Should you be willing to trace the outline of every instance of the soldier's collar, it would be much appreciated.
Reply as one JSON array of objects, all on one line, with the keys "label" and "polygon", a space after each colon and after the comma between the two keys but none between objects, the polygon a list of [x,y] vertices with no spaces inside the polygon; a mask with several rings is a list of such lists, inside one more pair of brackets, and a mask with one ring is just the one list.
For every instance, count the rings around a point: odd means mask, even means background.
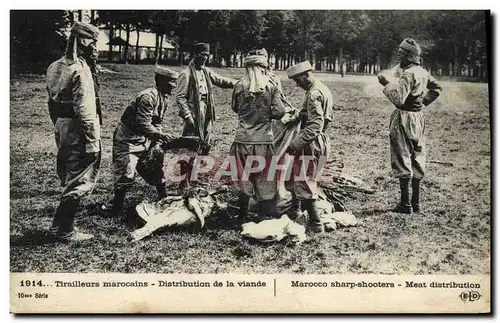
[{"label": "soldier's collar", "polygon": [[404,71],[410,68],[415,66],[419,66],[419,65],[412,62],[409,63],[409,64],[404,67],[402,67],[400,66],[403,71]]},{"label": "soldier's collar", "polygon": [[307,89],[307,91],[310,91],[316,83],[317,80],[316,79],[312,79],[311,83]]}]

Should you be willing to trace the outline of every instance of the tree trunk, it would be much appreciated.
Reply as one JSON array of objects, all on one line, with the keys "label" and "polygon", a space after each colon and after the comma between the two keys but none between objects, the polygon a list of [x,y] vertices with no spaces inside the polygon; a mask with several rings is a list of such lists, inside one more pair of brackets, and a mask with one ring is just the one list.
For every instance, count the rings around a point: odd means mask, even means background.
[{"label": "tree trunk", "polygon": [[344,76],[343,59],[343,49],[342,45],[339,49],[339,67],[342,78]]},{"label": "tree trunk", "polygon": [[380,59],[380,52],[378,52],[377,55],[377,72],[379,72],[381,68],[380,65],[381,64]]},{"label": "tree trunk", "polygon": [[130,33],[130,23],[127,23],[126,28],[126,42],[124,51],[125,51],[124,59],[126,64],[128,64],[128,53],[129,49]]},{"label": "tree trunk", "polygon": [[163,50],[163,44],[164,34],[161,34],[160,39],[159,46],[159,50],[157,51],[156,64],[159,64],[162,58]]},{"label": "tree trunk", "polygon": [[458,75],[459,71],[459,49],[457,45],[454,45],[454,65],[453,76],[460,76]]},{"label": "tree trunk", "polygon": [[137,28],[136,30],[137,36],[135,52],[136,60],[136,64],[140,64],[140,54],[139,43],[140,31],[138,27],[135,28]]},{"label": "tree trunk", "polygon": [[184,62],[184,57],[182,49],[183,49],[183,38],[181,37],[179,37],[179,44],[178,51],[179,55],[178,60],[179,65],[182,66]]},{"label": "tree trunk", "polygon": [[114,36],[114,29],[113,22],[109,22],[109,39],[108,56],[108,62],[112,62],[113,58],[113,47],[112,43]]},{"label": "tree trunk", "polygon": [[[118,58],[120,62],[123,61],[122,46],[121,42],[120,41],[119,48],[119,58]],[[121,36],[121,29],[120,25],[117,29],[118,33],[118,38],[121,39],[122,39]]]},{"label": "tree trunk", "polygon": [[214,62],[217,66],[222,67],[222,61],[220,53],[220,43],[218,42],[216,42],[214,48],[214,54],[213,59],[214,57]]},{"label": "tree trunk", "polygon": [[159,36],[157,32],[155,35],[155,61],[156,65],[158,61],[159,47]]}]

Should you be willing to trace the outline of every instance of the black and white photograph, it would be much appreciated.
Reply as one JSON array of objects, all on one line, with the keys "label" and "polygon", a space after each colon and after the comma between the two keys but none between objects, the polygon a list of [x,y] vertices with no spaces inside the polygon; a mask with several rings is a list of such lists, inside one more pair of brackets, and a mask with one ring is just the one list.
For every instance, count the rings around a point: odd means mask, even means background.
[{"label": "black and white photograph", "polygon": [[[238,287],[261,288],[276,298],[282,285],[291,293],[307,287],[312,294],[316,288],[356,290],[391,287],[395,290],[418,289],[431,295],[438,289],[451,293],[459,304],[482,303],[485,312],[490,312],[489,277],[491,273],[492,160],[491,133],[492,27],[490,10],[100,10],[10,10],[10,179],[10,274],[61,274],[52,281],[27,278],[11,284],[11,303],[28,312],[24,298],[46,298],[58,302],[44,286],[67,291],[106,286],[105,278],[94,284],[78,278],[82,274],[131,274],[131,278],[107,282],[108,287],[126,290],[154,287],[196,289],[207,287],[201,275],[267,275],[261,282],[247,280]],[[133,276],[153,273],[164,278],[143,283]],[[310,275],[329,277],[325,284],[306,279]],[[192,280],[171,279],[169,275],[192,275]],[[295,277],[280,285],[281,274]],[[478,283],[470,275],[488,278]],[[342,278],[360,276],[356,283]],[[231,282],[221,278],[226,289]]]}]

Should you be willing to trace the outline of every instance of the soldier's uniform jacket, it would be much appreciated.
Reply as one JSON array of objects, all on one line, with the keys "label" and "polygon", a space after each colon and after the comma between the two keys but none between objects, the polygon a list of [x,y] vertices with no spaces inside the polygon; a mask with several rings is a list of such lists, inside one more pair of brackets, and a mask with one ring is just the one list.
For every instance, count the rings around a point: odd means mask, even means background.
[{"label": "soldier's uniform jacket", "polygon": [[92,74],[88,65],[81,57],[74,61],[68,60],[65,56],[50,65],[48,69],[46,78],[49,97],[49,109],[50,117],[55,125],[58,118],[73,119],[72,131],[76,137],[84,136],[80,138],[85,144],[85,149],[88,153],[100,151],[100,126],[96,108],[96,100]]},{"label": "soldier's uniform jacket", "polygon": [[[295,138],[291,141],[290,145],[298,154],[293,165],[293,173],[296,177],[292,176],[292,180],[286,182],[285,185],[289,190],[293,190],[299,200],[318,199],[318,194],[317,181],[322,173],[324,162],[328,159],[330,152],[330,143],[329,139],[325,133],[329,123],[333,120],[333,99],[330,90],[323,84],[319,80],[315,80],[307,91],[303,106],[300,112],[299,117],[301,121],[301,129]],[[311,162],[308,167],[304,165],[306,162],[299,159],[303,156],[308,156],[312,158]],[[303,180],[295,180],[300,177],[303,166],[306,170],[307,178]]]},{"label": "soldier's uniform jacket", "polygon": [[232,99],[232,108],[234,112],[238,113],[239,121],[236,131],[235,142],[241,143],[258,144],[273,144],[272,119],[280,119],[284,114],[284,109],[281,102],[281,93],[277,84],[269,81],[266,92],[255,94],[255,97],[246,97],[242,83],[238,82],[235,86]]},{"label": "soldier's uniform jacket", "polygon": [[138,136],[153,140],[158,138],[161,134],[157,127],[162,122],[166,109],[166,100],[165,98],[156,87],[151,87],[139,93],[134,100],[132,100],[124,112],[121,118],[121,123]]},{"label": "soldier's uniform jacket", "polygon": [[399,109],[407,111],[420,111],[423,106],[427,106],[437,99],[442,89],[435,79],[429,72],[420,66],[415,64],[412,64],[403,69],[398,82],[390,83],[385,86],[383,92],[392,103]]},{"label": "soldier's uniform jacket", "polygon": [[[199,101],[203,99],[199,95],[199,88],[197,88],[195,83],[197,82],[196,75],[192,75],[194,70],[191,66],[180,72],[177,82],[176,92],[177,102],[179,106],[179,116],[185,118],[189,116],[193,117],[196,122],[197,112],[199,108]],[[232,88],[236,84],[234,80],[223,77],[212,71],[210,68],[202,67],[201,71],[203,72],[207,88],[207,96],[206,100],[208,105],[209,111],[207,115],[210,119],[214,120],[215,116],[215,112],[213,106],[213,101],[212,84],[222,88]]]},{"label": "soldier's uniform jacket", "polygon": [[[100,138],[100,123],[97,113],[95,92],[91,70],[84,59],[78,58],[74,60],[63,57],[50,65],[46,75],[50,116],[54,124],[55,132],[55,138],[58,149],[57,160],[57,173],[63,186],[62,199],[78,199],[91,192],[94,187],[98,177],[100,166],[100,153],[101,149]],[[92,160],[86,158],[87,154],[93,154],[96,158]]]},{"label": "soldier's uniform jacket", "polygon": [[308,90],[307,90],[303,106],[300,112],[301,129],[297,136],[296,136],[289,145],[297,150],[301,150],[308,144],[316,139],[327,129],[328,125],[333,119],[333,99],[330,90],[322,83],[318,80],[315,80]]},{"label": "soldier's uniform jacket", "polygon": [[155,87],[151,87],[137,94],[135,99],[131,101],[122,116],[119,124],[114,133],[112,155],[114,171],[114,182],[115,188],[129,187],[133,184],[137,167],[139,174],[149,183],[155,185],[163,181],[163,169],[161,163],[147,169],[138,167],[138,164],[142,165],[142,160],[149,155],[144,153],[152,148],[156,150],[156,146],[151,146],[153,142],[160,137],[161,133],[158,127],[162,121],[168,106],[168,99]]}]

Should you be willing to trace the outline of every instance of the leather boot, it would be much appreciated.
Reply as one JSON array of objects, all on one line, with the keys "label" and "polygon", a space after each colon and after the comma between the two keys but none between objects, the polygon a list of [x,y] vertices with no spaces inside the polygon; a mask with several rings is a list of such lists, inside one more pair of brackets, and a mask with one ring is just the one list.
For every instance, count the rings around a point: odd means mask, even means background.
[{"label": "leather boot", "polygon": [[304,218],[302,215],[300,201],[299,201],[294,193],[292,193],[291,207],[290,208],[288,212],[288,215],[290,219],[297,222],[301,224],[305,224]]},{"label": "leather boot", "polygon": [[126,193],[126,189],[122,188],[118,189],[115,189],[114,194],[114,199],[113,199],[111,211],[109,215],[111,217],[116,217],[120,215],[123,211],[124,202]]},{"label": "leather boot", "polygon": [[316,205],[316,201],[311,199],[307,200],[304,200],[303,203],[308,214],[309,218],[308,225],[307,227],[308,231],[317,233],[321,233],[325,232],[324,226],[319,217],[319,212]]},{"label": "leather boot", "polygon": [[412,195],[411,204],[414,212],[419,213],[420,211],[420,179],[413,178],[412,181]]},{"label": "leather boot", "polygon": [[401,178],[399,179],[400,185],[400,203],[395,207],[393,211],[398,213],[411,214],[412,212],[412,207],[410,203],[409,192],[410,179],[406,178]]},{"label": "leather boot", "polygon": [[79,199],[63,199],[60,203],[55,215],[53,224],[51,229],[58,226],[57,233],[55,234],[55,238],[61,241],[80,241],[87,240],[93,238],[93,234],[86,234],[78,231],[74,229],[74,223],[76,214],[80,201]]},{"label": "leather boot", "polygon": [[259,204],[259,216],[262,220],[266,218],[270,218],[275,219],[279,218],[279,212],[277,208],[277,204],[275,200],[262,200],[264,201],[259,201],[258,206]]},{"label": "leather boot", "polygon": [[243,223],[247,221],[248,221],[248,210],[250,197],[244,193],[240,193],[239,196],[238,201],[238,205],[239,209],[238,214],[239,220]]},{"label": "leather boot", "polygon": [[167,196],[167,192],[166,187],[164,183],[156,185],[156,189],[158,194],[158,199],[160,200],[166,197]]}]

